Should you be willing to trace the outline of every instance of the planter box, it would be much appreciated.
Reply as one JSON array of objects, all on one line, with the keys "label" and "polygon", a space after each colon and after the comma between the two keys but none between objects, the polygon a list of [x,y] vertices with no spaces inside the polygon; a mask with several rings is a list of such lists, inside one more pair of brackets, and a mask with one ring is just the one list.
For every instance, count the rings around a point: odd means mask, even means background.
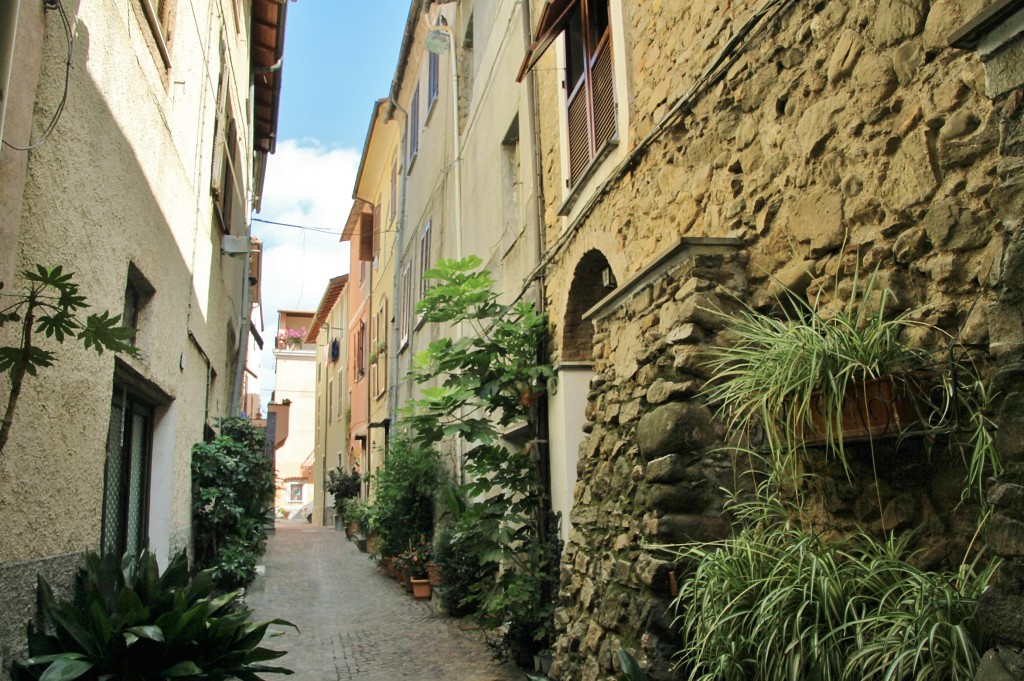
[{"label": "planter box", "polygon": [[[840,437],[845,441],[868,439],[888,435],[895,435],[920,422],[920,417],[907,391],[907,386],[899,383],[890,375],[876,379],[871,379],[848,387],[841,406],[841,423],[835,423],[832,432],[833,437]],[[822,444],[828,441],[822,397],[817,393],[811,397],[811,424],[804,433],[804,442],[808,444]]]}]

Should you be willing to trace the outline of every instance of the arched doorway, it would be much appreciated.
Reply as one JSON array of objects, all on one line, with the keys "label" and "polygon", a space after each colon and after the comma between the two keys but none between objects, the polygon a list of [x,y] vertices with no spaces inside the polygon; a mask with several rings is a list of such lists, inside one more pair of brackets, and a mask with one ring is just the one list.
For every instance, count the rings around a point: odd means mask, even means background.
[{"label": "arched doorway", "polygon": [[563,541],[567,541],[571,528],[568,515],[573,503],[579,445],[583,438],[584,414],[590,382],[593,376],[593,347],[594,327],[592,322],[584,317],[585,313],[616,288],[615,278],[607,259],[599,250],[590,250],[576,263],[561,329],[559,360],[555,367],[557,382],[549,397],[549,433],[551,448],[551,469],[552,509],[561,514],[560,532]]}]

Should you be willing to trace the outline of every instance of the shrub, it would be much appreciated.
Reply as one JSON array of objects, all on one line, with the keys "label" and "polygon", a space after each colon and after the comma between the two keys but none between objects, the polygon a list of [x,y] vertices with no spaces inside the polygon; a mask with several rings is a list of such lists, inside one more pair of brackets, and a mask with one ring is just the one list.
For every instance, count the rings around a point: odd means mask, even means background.
[{"label": "shrub", "polygon": [[393,556],[410,548],[423,536],[431,536],[433,532],[433,500],[441,475],[438,455],[433,449],[416,445],[408,439],[396,437],[392,442],[384,462],[372,478],[376,495],[369,508],[369,523],[371,532],[375,534],[378,540],[377,551],[384,556]]},{"label": "shrub", "polygon": [[334,470],[328,472],[328,479],[324,490],[333,495],[335,512],[341,515],[343,508],[345,500],[359,496],[360,491],[361,475],[354,469],[347,474],[340,466]]},{"label": "shrub", "polygon": [[447,525],[440,529],[434,539],[432,555],[434,561],[438,566],[443,586],[440,590],[440,596],[443,607],[451,616],[460,617],[476,612],[477,608],[472,589],[474,585],[491,580],[496,572],[494,564],[486,564],[481,561],[479,552],[473,546],[479,543],[472,525],[463,523],[458,525]]},{"label": "shrub", "polygon": [[193,496],[192,512],[197,569],[216,568],[215,579],[221,588],[230,589],[248,584],[254,578],[256,561],[266,548],[265,517],[272,504],[274,489],[273,467],[264,454],[264,431],[243,418],[227,418],[220,421],[220,434],[213,442],[196,444],[193,448],[192,468]]},{"label": "shrub", "polygon": [[249,623],[249,611],[241,604],[236,591],[215,598],[212,571],[202,571],[191,579],[184,550],[175,556],[161,576],[154,555],[144,551],[138,556],[126,556],[120,561],[113,554],[100,557],[88,551],[77,576],[72,600],[57,602],[49,585],[39,577],[36,596],[48,630],[40,631],[28,624],[29,658],[13,664],[13,681],[117,679],[123,681],[146,681],[172,678],[261,680],[259,673],[292,674],[291,670],[260,664],[283,656],[285,652],[259,647],[270,624],[294,626],[282,620]]}]

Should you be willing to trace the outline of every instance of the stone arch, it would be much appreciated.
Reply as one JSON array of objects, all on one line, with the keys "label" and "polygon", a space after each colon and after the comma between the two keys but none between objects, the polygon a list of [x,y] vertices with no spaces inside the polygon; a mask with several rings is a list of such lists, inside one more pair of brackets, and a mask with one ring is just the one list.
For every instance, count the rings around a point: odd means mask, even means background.
[{"label": "stone arch", "polygon": [[594,326],[591,321],[583,318],[585,313],[615,288],[616,284],[609,262],[600,250],[593,249],[586,252],[577,263],[568,296],[561,340],[561,361],[590,361],[592,357]]}]

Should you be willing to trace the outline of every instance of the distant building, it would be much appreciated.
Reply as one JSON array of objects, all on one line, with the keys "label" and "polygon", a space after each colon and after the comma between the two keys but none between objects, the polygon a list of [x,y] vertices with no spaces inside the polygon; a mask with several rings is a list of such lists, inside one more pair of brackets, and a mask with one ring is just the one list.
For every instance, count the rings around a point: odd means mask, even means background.
[{"label": "distant building", "polygon": [[286,517],[306,517],[311,513],[314,489],[313,462],[314,458],[316,365],[317,353],[315,344],[306,342],[314,323],[314,312],[281,310],[278,314],[278,334],[275,340],[274,358],[276,363],[274,397],[275,404],[289,404],[287,439],[277,447],[275,465],[278,487],[275,503],[278,515]]},{"label": "distant building", "polygon": [[347,290],[348,274],[330,279],[325,289],[306,340],[316,344],[316,378],[314,464],[313,471],[314,487],[312,521],[315,525],[334,525],[334,500],[323,488],[329,472],[340,468],[347,472],[353,465],[348,456],[348,431],[350,415],[348,396],[348,340],[347,336],[348,304]]}]

